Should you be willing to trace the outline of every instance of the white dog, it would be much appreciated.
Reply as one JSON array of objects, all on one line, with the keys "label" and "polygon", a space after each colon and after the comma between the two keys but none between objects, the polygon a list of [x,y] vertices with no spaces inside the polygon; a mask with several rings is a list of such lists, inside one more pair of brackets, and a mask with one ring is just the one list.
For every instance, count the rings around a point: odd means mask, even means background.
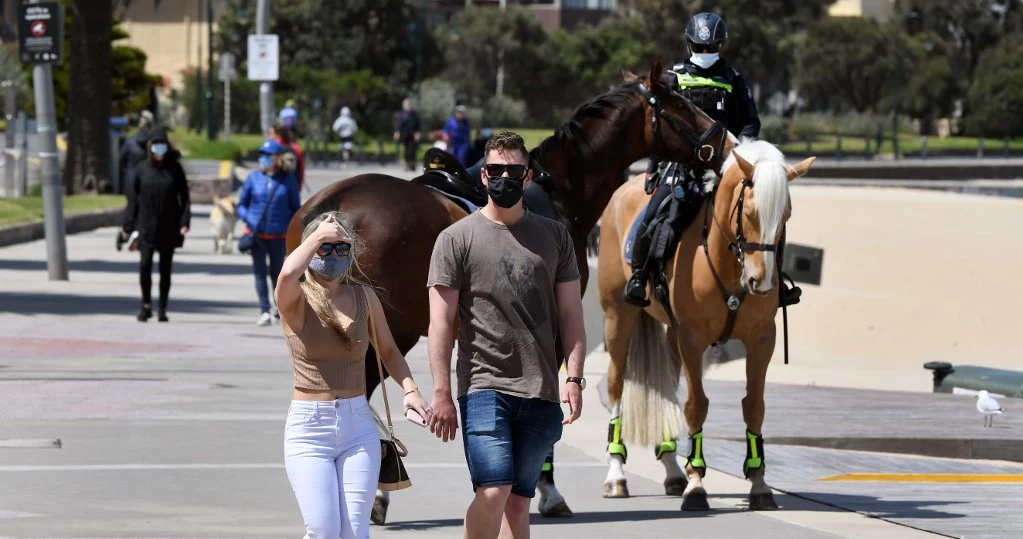
[{"label": "white dog", "polygon": [[222,198],[213,193],[213,208],[210,214],[210,224],[215,253],[231,253],[235,226],[237,219],[237,202],[233,196]]}]

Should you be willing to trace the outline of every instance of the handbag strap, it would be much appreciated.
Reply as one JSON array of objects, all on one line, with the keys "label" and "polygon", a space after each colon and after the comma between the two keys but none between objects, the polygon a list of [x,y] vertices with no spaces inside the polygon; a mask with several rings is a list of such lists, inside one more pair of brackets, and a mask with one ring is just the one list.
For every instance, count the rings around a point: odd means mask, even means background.
[{"label": "handbag strap", "polygon": [[266,202],[260,219],[256,225],[256,230],[251,231],[254,234],[258,233],[258,229],[265,219],[266,217],[274,195],[278,187],[282,184],[279,181],[271,190],[268,197]]},{"label": "handbag strap", "polygon": [[[393,427],[386,387],[386,380],[384,376],[381,357],[379,353],[375,353],[377,361],[381,391],[383,391],[383,399],[385,408],[390,441],[394,441]],[[365,296],[366,292],[362,287],[359,287],[360,292]],[[368,298],[364,298],[364,304],[366,304],[368,310]]]}]

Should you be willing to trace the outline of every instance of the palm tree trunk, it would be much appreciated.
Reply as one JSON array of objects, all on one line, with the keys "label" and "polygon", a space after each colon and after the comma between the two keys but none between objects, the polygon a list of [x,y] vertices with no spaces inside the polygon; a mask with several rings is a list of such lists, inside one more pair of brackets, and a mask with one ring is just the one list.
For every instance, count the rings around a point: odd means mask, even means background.
[{"label": "palm tree trunk", "polygon": [[70,31],[71,50],[69,94],[68,99],[68,149],[63,180],[66,193],[72,194],[105,189],[110,185],[109,170],[109,120],[111,112],[111,81],[112,65],[111,44],[112,0],[71,0],[73,19]]}]

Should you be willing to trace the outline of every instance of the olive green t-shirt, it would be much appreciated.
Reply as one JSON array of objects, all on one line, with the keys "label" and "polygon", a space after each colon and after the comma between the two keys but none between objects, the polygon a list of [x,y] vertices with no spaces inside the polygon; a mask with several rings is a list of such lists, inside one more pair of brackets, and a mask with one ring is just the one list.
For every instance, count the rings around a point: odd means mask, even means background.
[{"label": "olive green t-shirt", "polygon": [[528,212],[515,224],[508,226],[492,221],[478,211],[449,226],[438,236],[432,255],[427,286],[441,285],[459,290],[458,312],[457,397],[478,390],[491,389],[517,396],[559,402],[558,359],[555,352],[555,343],[559,330],[558,312],[555,297],[555,284],[580,279],[573,243],[566,227],[559,222]]}]

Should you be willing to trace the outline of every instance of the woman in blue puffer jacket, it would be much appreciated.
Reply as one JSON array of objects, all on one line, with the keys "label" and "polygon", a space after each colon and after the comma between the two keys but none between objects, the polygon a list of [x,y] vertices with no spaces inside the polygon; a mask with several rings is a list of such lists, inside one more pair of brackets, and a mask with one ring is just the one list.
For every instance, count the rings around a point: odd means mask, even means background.
[{"label": "woman in blue puffer jacket", "polygon": [[246,233],[253,232],[251,252],[256,289],[261,311],[257,324],[261,326],[271,325],[273,319],[267,283],[268,276],[274,289],[286,255],[286,234],[290,221],[301,205],[296,176],[292,173],[282,171],[280,160],[286,149],[273,139],[265,141],[259,151],[259,170],[251,172],[242,188],[238,204],[238,216],[246,225]]}]

